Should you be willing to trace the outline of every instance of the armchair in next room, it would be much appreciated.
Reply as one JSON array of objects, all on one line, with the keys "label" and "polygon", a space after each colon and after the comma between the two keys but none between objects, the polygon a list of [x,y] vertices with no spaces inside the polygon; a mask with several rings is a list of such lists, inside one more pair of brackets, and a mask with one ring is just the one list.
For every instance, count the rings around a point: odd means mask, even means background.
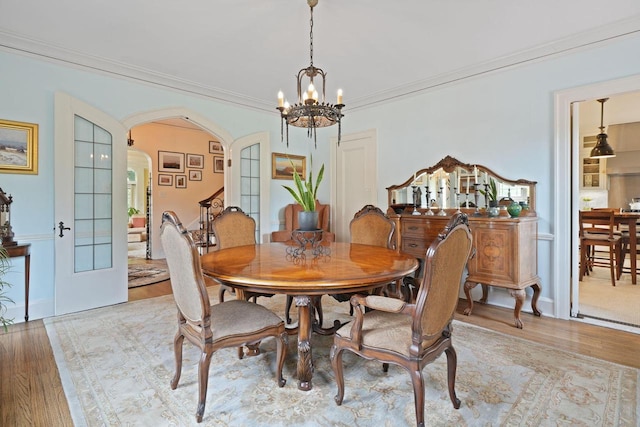
[{"label": "armchair in next room", "polygon": [[[298,213],[303,209],[298,203],[287,205],[284,210],[285,228],[284,230],[272,231],[271,242],[286,242],[292,240],[292,231],[299,228],[298,219]],[[329,205],[319,203],[316,199],[316,209],[318,212],[318,228],[323,230],[323,240],[331,242],[335,241],[335,234],[329,231],[330,217],[330,209]]]}]

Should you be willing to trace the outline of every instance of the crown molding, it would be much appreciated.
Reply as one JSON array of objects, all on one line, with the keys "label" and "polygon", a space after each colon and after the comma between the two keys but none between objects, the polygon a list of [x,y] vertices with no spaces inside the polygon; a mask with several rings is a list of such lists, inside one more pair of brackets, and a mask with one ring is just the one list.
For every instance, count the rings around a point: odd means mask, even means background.
[{"label": "crown molding", "polygon": [[510,55],[459,69],[426,79],[393,88],[355,99],[350,100],[349,110],[355,110],[375,106],[379,104],[423,93],[427,91],[458,83],[463,80],[501,71],[510,68],[566,55],[604,45],[640,33],[640,14],[617,22],[592,29],[549,43],[522,50]]},{"label": "crown molding", "polygon": [[239,106],[246,108],[273,113],[274,109],[273,103],[242,95],[218,88],[204,86],[200,84],[165,74],[96,56],[88,55],[64,48],[28,38],[0,30],[0,49],[10,52],[37,58],[47,62],[60,64],[77,69],[134,81],[145,84],[164,88]]},{"label": "crown molding", "polygon": [[[495,59],[426,79],[395,87],[351,100],[348,110],[353,111],[364,108],[376,106],[382,103],[416,95],[445,86],[452,85],[464,80],[515,67],[569,54],[599,46],[633,35],[640,33],[640,14],[623,20],[586,31],[543,45],[537,46]],[[95,56],[88,55],[0,30],[0,49],[33,57],[53,63],[62,63],[67,66],[156,86],[259,111],[272,113],[274,109],[272,102],[250,97],[215,87],[209,87],[187,80]]]}]

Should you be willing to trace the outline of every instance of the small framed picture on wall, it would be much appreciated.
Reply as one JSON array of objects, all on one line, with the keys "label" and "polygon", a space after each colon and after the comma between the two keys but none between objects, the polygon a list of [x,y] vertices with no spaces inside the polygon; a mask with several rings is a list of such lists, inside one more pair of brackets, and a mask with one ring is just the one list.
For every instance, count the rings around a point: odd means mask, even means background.
[{"label": "small framed picture on wall", "polygon": [[187,176],[185,175],[176,175],[175,187],[178,188],[186,188],[187,186]]},{"label": "small framed picture on wall", "polygon": [[214,172],[217,173],[224,173],[224,157],[220,156],[214,156],[213,158],[214,168]]},{"label": "small framed picture on wall", "polygon": [[202,181],[202,171],[200,170],[190,170],[189,173],[189,180],[192,181]]},{"label": "small framed picture on wall", "polygon": [[213,154],[223,154],[223,148],[221,143],[217,141],[209,141],[209,152]]},{"label": "small framed picture on wall", "polygon": [[203,169],[204,167],[204,157],[203,155],[193,154],[187,154],[187,162],[186,167],[189,168],[196,168]]},{"label": "small framed picture on wall", "polygon": [[158,177],[158,185],[161,186],[172,186],[173,184],[173,175],[165,174],[159,174]]},{"label": "small framed picture on wall", "polygon": [[158,172],[164,172],[183,173],[185,169],[184,166],[184,160],[185,158],[184,153],[173,152],[163,151],[158,151]]}]

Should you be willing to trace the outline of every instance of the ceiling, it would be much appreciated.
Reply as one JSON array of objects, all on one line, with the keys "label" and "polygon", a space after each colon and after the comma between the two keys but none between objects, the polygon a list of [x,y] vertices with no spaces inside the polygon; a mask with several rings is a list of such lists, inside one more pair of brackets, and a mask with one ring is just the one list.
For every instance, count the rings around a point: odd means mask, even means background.
[{"label": "ceiling", "polygon": [[[157,0],[152,3],[123,0],[99,1],[73,0],[0,0],[0,49],[66,63],[72,66],[105,72],[275,113],[277,91],[281,90],[293,101],[297,71],[309,65],[309,8],[305,0],[192,0],[188,2]],[[529,2],[508,0],[404,0],[400,1],[320,0],[314,11],[314,64],[328,73],[327,100],[334,103],[337,88],[344,89],[345,111],[412,94],[478,74],[580,48],[609,39],[640,31],[640,0],[538,0]]]}]

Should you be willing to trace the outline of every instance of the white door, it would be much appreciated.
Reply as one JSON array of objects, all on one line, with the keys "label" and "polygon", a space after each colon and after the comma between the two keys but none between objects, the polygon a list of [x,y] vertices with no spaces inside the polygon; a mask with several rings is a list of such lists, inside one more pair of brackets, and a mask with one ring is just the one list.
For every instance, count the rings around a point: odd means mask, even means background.
[{"label": "white door", "polygon": [[[338,147],[336,141],[332,141],[332,153],[335,160],[334,165],[332,208],[333,228],[336,235],[336,241],[349,241],[349,224],[355,213],[368,204],[377,205],[377,139],[375,130],[343,136]],[[385,210],[386,206],[380,208]]]},{"label": "white door", "polygon": [[269,215],[270,183],[270,144],[268,132],[261,132],[236,139],[231,145],[228,156],[231,160],[231,167],[228,162],[225,174],[225,206],[238,206],[256,221],[256,241],[261,242],[269,241],[270,231]]},{"label": "white door", "polygon": [[126,190],[127,186],[126,171],[126,130],[119,122],[89,105],[62,93],[56,93],[55,102],[55,314],[59,315],[127,301],[127,291]]}]

